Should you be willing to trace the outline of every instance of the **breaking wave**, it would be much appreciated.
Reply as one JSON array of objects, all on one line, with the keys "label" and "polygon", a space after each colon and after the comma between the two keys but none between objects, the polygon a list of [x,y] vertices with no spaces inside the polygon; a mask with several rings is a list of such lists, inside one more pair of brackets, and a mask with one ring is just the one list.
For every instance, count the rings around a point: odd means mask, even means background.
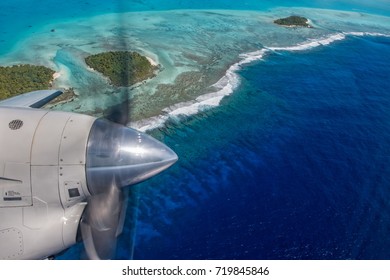
[{"label": "breaking wave", "polygon": [[202,111],[219,105],[222,99],[226,96],[231,95],[240,83],[240,78],[237,72],[245,65],[261,60],[268,52],[287,51],[302,51],[329,45],[335,42],[343,40],[348,36],[373,36],[390,37],[390,35],[386,34],[367,32],[344,32],[329,35],[329,36],[316,39],[311,39],[297,45],[284,47],[265,47],[260,50],[252,52],[244,53],[239,56],[240,60],[229,67],[224,76],[216,83],[210,86],[211,92],[200,96],[192,101],[179,103],[164,109],[162,115],[131,123],[130,126],[141,131],[148,131],[163,126],[168,119],[178,119],[196,114]]}]

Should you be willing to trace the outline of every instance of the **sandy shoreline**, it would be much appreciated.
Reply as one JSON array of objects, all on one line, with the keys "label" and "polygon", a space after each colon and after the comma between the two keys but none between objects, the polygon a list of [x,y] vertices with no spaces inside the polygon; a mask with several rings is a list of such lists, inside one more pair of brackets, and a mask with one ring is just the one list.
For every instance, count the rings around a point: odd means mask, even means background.
[{"label": "sandy shoreline", "polygon": [[61,73],[59,72],[55,72],[53,75],[53,81],[61,77]]},{"label": "sandy shoreline", "polygon": [[149,61],[152,66],[158,66],[159,65],[156,61],[151,58],[147,56],[145,56],[148,61]]}]

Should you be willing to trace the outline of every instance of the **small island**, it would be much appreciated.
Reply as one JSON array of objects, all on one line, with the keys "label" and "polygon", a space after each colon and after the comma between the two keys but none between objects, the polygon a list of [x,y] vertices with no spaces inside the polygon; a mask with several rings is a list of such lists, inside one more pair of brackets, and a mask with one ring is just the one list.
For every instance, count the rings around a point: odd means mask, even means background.
[{"label": "small island", "polygon": [[278,19],[274,21],[274,23],[280,25],[290,27],[304,27],[311,28],[313,27],[309,24],[309,20],[307,18],[299,16],[289,16],[289,17]]},{"label": "small island", "polygon": [[108,77],[112,84],[116,86],[128,87],[155,76],[155,71],[159,68],[150,62],[148,58],[136,52],[124,51],[110,51],[89,56],[85,58],[85,61],[88,66]]},{"label": "small island", "polygon": [[0,100],[8,98],[23,93],[37,90],[41,90],[48,89],[51,85],[55,71],[49,68],[43,66],[39,66],[33,65],[26,64],[22,65],[17,65],[4,67],[0,67]]}]

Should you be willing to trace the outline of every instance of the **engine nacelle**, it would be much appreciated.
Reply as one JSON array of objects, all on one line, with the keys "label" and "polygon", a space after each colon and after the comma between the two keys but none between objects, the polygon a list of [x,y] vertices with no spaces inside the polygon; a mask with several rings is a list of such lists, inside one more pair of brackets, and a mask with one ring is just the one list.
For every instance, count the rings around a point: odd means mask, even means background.
[{"label": "engine nacelle", "polygon": [[89,134],[95,118],[84,115],[62,112],[49,111],[26,108],[16,108],[0,107],[0,259],[30,259],[43,258],[63,250],[76,242],[76,236],[80,218],[86,204],[85,200],[89,193],[86,181],[86,151]]},{"label": "engine nacelle", "polygon": [[[122,198],[122,188],[144,181],[171,166],[178,158],[176,154],[162,143],[145,134],[122,125],[80,114],[33,109],[33,107],[44,104],[50,99],[58,95],[58,91],[49,90],[28,93],[0,102],[0,259],[40,259],[57,254],[75,243],[81,218],[83,218],[81,229],[84,241],[88,246],[87,254],[91,257],[101,257],[94,251],[107,252],[114,240],[121,231],[124,219],[126,205]],[[99,239],[105,237],[109,229],[110,241]],[[110,229],[104,226],[110,223]]]}]

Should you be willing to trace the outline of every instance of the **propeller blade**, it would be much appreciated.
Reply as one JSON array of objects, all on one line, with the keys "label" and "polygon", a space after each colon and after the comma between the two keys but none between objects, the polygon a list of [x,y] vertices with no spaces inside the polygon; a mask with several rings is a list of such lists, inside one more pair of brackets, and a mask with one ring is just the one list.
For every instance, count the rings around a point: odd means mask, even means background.
[{"label": "propeller blade", "polygon": [[86,252],[89,259],[110,259],[114,257],[116,246],[116,240],[118,233],[118,231],[121,227],[123,213],[126,209],[124,206],[124,195],[113,181],[107,192],[91,196],[86,207],[81,223],[81,232]]},{"label": "propeller blade", "polygon": [[[138,203],[139,195],[138,188],[129,189],[124,187],[136,184],[149,178],[166,169],[177,161],[177,155],[163,144],[147,135],[126,127],[130,121],[130,87],[124,87],[115,92],[112,96],[112,104],[118,104],[105,109],[104,118],[114,123],[101,120],[97,120],[92,131],[91,131],[87,154],[87,175],[88,187],[91,193],[80,224],[81,233],[88,258],[93,259],[109,259],[114,257],[118,235],[123,231],[127,206],[127,200],[130,192],[132,203],[132,213],[131,256],[133,256],[138,209]],[[118,13],[119,31],[117,46],[120,50],[129,51],[127,28],[127,15]],[[118,12],[124,11],[125,2],[118,0]],[[125,70],[129,70],[131,65],[127,64]]]},{"label": "propeller blade", "polygon": [[127,226],[125,233],[126,233],[125,245],[127,250],[126,249],[126,254],[124,257],[133,261],[134,257],[135,245],[136,239],[138,219],[139,205],[140,196],[139,185],[129,188],[129,201],[128,206],[130,209],[128,216],[126,220]]},{"label": "propeller blade", "polygon": [[108,109],[105,115],[105,118],[115,123],[117,123],[126,126],[129,122],[129,116],[130,112],[129,107],[128,93],[127,92],[120,94],[123,95],[127,95],[122,97],[122,99],[126,99],[124,101],[116,105],[115,105]]}]

